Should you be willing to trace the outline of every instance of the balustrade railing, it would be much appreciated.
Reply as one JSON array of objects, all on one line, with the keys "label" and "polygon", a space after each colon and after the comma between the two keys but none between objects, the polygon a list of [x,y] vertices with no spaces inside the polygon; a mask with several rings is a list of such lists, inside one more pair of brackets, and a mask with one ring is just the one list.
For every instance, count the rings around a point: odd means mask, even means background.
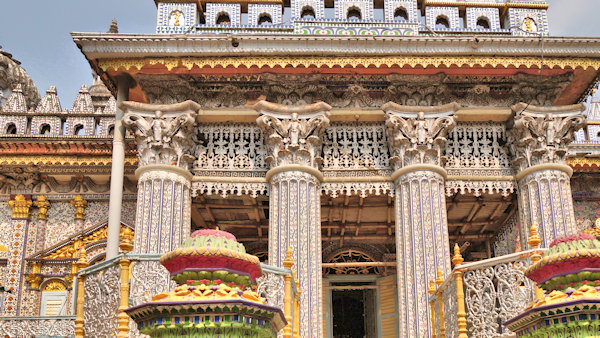
[{"label": "balustrade railing", "polygon": [[39,317],[0,317],[0,337],[37,337],[41,336],[56,337],[75,337],[74,325],[75,316],[41,316]]},{"label": "balustrade railing", "polygon": [[[155,295],[172,290],[176,284],[171,280],[168,272],[159,262],[160,254],[124,254],[82,270],[78,276],[83,276],[84,301],[83,314],[76,315],[83,318],[83,330],[86,336],[104,337],[115,336],[127,330],[128,337],[147,337],[138,332],[135,322],[130,319],[126,330],[120,324],[118,316],[122,297],[126,297],[128,306],[138,305],[151,301]],[[288,313],[284,312],[292,334],[298,330],[295,319],[295,315],[299,306],[299,294],[292,271],[288,269],[261,264],[263,276],[257,279],[257,293],[263,297],[268,305],[279,307],[283,310],[287,307]],[[129,271],[127,280],[128,292],[122,288],[121,276],[123,268]],[[289,281],[291,291],[286,295],[286,285]],[[71,331],[73,331],[73,321],[75,317],[71,317]],[[283,336],[283,329],[278,336]]]},{"label": "balustrade railing", "polygon": [[[459,337],[460,303],[463,302],[465,309],[465,315],[468,337],[511,337],[515,334],[502,325],[502,323],[520,313],[535,299],[535,284],[524,275],[524,269],[531,265],[531,258],[536,254],[540,254],[545,249],[534,249],[472,263],[462,264],[455,266],[452,272],[430,297],[434,311],[432,328],[436,337],[442,337],[441,322],[445,324],[445,337],[452,338]],[[458,286],[458,276],[462,285]],[[444,307],[439,307],[441,299]]]}]

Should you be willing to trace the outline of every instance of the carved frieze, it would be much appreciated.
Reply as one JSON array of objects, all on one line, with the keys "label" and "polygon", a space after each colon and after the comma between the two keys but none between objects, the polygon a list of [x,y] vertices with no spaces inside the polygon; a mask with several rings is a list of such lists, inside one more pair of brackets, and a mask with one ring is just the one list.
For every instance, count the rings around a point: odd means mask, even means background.
[{"label": "carved frieze", "polygon": [[509,78],[482,76],[458,77],[444,74],[426,75],[391,74],[387,75],[355,75],[291,74],[287,75],[267,73],[263,74],[232,76],[231,77],[198,75],[138,75],[139,82],[150,102],[157,104],[171,104],[191,99],[207,109],[222,108],[237,108],[246,106],[261,96],[270,102],[288,105],[303,105],[323,101],[336,108],[377,108],[389,101],[408,106],[430,106],[458,102],[465,106],[489,106],[506,107],[522,101],[545,106],[551,105],[571,80],[572,74],[555,76],[540,83],[538,76],[526,74],[517,74]]},{"label": "carved frieze", "polygon": [[[77,175],[69,177],[68,181],[62,181],[51,175],[28,172],[4,172],[0,174],[0,195],[7,195],[19,193],[32,194],[36,194],[40,193],[45,194],[63,194],[76,193],[80,194],[91,193],[99,194],[108,192],[110,188],[110,181],[100,182],[96,181],[89,176]],[[137,191],[136,183],[124,177],[124,190],[131,193]]]},{"label": "carved frieze", "polygon": [[195,145],[196,133],[195,129],[197,113],[200,107],[197,103],[190,101],[180,103],[169,105],[154,105],[131,102],[123,102],[122,107],[127,111],[123,117],[123,125],[134,133],[136,140],[140,167],[153,164],[174,165],[189,170],[194,159],[192,152]]},{"label": "carved frieze", "polygon": [[539,107],[522,103],[511,107],[515,114],[514,119],[508,124],[511,128],[508,136],[508,147],[514,159],[514,163],[518,170],[523,170],[529,167],[545,163],[566,164],[567,146],[574,140],[576,131],[583,127],[585,123],[585,116],[581,113],[586,109],[583,104],[559,107]]},{"label": "carved frieze", "polygon": [[444,151],[447,140],[447,134],[456,124],[454,113],[459,107],[456,103],[435,107],[401,106],[390,101],[382,107],[386,114],[386,124],[390,151],[392,155],[390,159],[396,169],[415,164],[431,164],[440,166],[444,164]]},{"label": "carved frieze", "polygon": [[318,168],[322,161],[321,154],[322,136],[325,130],[329,125],[329,111],[332,107],[322,102],[310,105],[300,106],[285,106],[262,101],[253,106],[261,115],[257,120],[257,124],[263,131],[267,148],[268,155],[265,159],[271,168],[283,165],[295,164]]}]

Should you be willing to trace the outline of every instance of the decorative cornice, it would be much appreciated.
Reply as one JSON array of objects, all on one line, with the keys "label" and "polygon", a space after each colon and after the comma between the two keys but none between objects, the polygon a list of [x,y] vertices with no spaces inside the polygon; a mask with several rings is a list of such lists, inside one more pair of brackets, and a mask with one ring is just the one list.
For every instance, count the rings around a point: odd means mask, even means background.
[{"label": "decorative cornice", "polygon": [[[231,45],[231,35],[199,34],[177,35],[72,33],[72,38],[89,60],[114,58],[120,55],[127,55],[132,58],[150,55],[158,57],[168,57],[185,56],[189,57],[208,56],[246,55],[253,52],[262,55],[318,55],[344,56],[351,55],[433,55],[450,57],[454,54],[459,55],[516,56],[536,56],[539,64],[540,38],[536,36],[486,36],[482,35],[438,36],[321,36],[316,35],[247,33],[234,35],[239,44],[237,48]],[[558,57],[589,57],[596,58],[600,50],[600,38],[544,37],[544,55],[549,58]]]},{"label": "decorative cornice", "polygon": [[[476,66],[483,67],[490,66],[496,68],[539,68],[540,64],[539,56],[425,56],[287,56],[239,56],[168,58],[137,58],[103,59],[98,61],[99,66],[103,71],[132,70],[140,70],[146,66],[164,65],[169,72],[178,66],[189,70],[195,67],[202,68],[206,67],[213,68],[249,68],[253,67],[262,68],[290,68],[306,67],[329,68],[339,67],[346,68],[391,68],[396,67],[400,68],[433,67],[438,68],[455,66],[472,68]],[[562,69],[591,68],[595,70],[600,69],[600,58],[587,58],[575,57],[571,58],[553,57],[544,57],[544,67]]]},{"label": "decorative cornice", "polygon": [[[8,156],[0,155],[0,164],[7,165],[27,165],[50,166],[89,166],[93,165],[106,166],[110,167],[113,159],[109,156],[79,156],[75,155],[69,156],[56,156],[48,155],[44,156],[32,155],[24,155]],[[125,158],[125,165],[133,166],[137,165],[137,157],[127,156]]]}]

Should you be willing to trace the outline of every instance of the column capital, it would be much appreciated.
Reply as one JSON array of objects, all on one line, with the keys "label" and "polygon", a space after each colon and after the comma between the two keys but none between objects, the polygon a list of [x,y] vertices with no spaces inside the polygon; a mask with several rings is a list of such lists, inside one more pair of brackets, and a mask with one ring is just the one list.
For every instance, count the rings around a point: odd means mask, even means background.
[{"label": "column capital", "polygon": [[268,155],[265,159],[271,168],[287,165],[302,165],[317,169],[323,160],[320,156],[322,142],[322,137],[325,130],[329,125],[329,119],[331,106],[323,102],[308,105],[296,106],[289,106],[276,104],[265,101],[260,101],[253,107],[261,115],[256,121],[260,129],[264,132]]},{"label": "column capital", "polygon": [[48,210],[50,206],[50,203],[47,199],[45,195],[39,195],[36,200],[36,201],[33,202],[33,205],[39,209],[38,212],[38,219],[45,220],[47,219],[48,215]]},{"label": "column capital", "polygon": [[194,159],[192,152],[196,142],[195,128],[197,113],[201,106],[191,100],[176,104],[164,105],[147,104],[127,101],[120,104],[120,108],[125,111],[122,121],[124,126],[135,134],[140,167],[154,164],[173,165],[188,170]]},{"label": "column capital", "polygon": [[74,215],[76,219],[84,219],[86,214],[85,211],[87,207],[87,202],[83,197],[82,195],[76,195],[70,202],[73,206],[75,208],[75,212]]},{"label": "column capital", "polygon": [[16,218],[27,219],[29,216],[30,207],[32,206],[32,201],[21,194],[17,194],[13,200],[8,200],[8,206],[12,208],[12,218]]},{"label": "column capital", "polygon": [[547,163],[566,164],[567,146],[574,140],[575,132],[585,125],[585,116],[581,113],[586,109],[583,104],[553,107],[540,107],[521,103],[511,107],[515,115],[508,125],[510,129],[508,133],[508,146],[512,156],[517,170],[522,171],[530,167]]},{"label": "column capital", "polygon": [[390,160],[397,169],[412,165],[427,164],[442,166],[445,161],[443,154],[447,140],[446,135],[456,124],[456,119],[454,114],[460,107],[457,103],[453,103],[440,106],[427,107],[415,106],[404,106],[389,102],[382,106],[386,116],[386,124],[388,140],[391,156]]}]

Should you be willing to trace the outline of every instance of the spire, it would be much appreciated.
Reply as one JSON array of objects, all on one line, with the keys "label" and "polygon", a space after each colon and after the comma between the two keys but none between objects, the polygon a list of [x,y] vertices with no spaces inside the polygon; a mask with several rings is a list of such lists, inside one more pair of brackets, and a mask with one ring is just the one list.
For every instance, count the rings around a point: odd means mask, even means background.
[{"label": "spire", "polygon": [[109,30],[108,29],[107,33],[118,33],[118,26],[116,18],[113,18],[110,25]]},{"label": "spire", "polygon": [[57,95],[57,91],[55,86],[51,86],[46,92],[46,95],[42,99],[38,105],[35,111],[37,113],[52,113],[61,112],[62,108],[59,99]]},{"label": "spire", "polygon": [[18,113],[23,112],[27,112],[27,106],[25,96],[24,96],[21,84],[17,84],[11,95],[10,95],[5,103],[2,108],[2,111],[7,112]]},{"label": "spire", "polygon": [[116,101],[114,97],[112,96],[111,96],[106,104],[102,113],[105,114],[110,114],[115,115],[116,113]]},{"label": "spire", "polygon": [[74,101],[70,111],[72,113],[93,113],[94,109],[91,96],[86,85],[84,83],[81,87],[77,96]]}]

